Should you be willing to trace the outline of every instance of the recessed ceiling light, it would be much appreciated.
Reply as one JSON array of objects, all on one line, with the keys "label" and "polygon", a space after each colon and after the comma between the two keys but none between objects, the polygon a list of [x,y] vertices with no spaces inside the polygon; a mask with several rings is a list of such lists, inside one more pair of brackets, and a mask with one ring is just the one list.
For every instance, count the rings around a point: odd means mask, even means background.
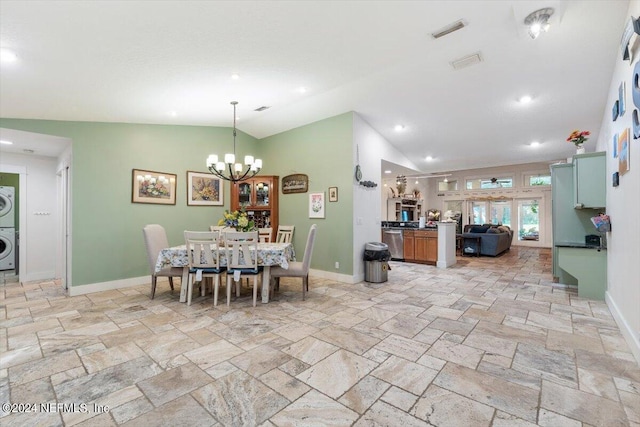
[{"label": "recessed ceiling light", "polygon": [[534,141],[530,143],[531,148],[532,147],[536,147],[540,146],[540,142],[536,141]]},{"label": "recessed ceiling light", "polygon": [[428,156],[424,159],[427,161],[432,161],[433,159],[433,157],[432,156]]},{"label": "recessed ceiling light", "polygon": [[307,92],[307,89],[304,87],[299,87],[298,90],[299,93],[303,94]]},{"label": "recessed ceiling light", "polygon": [[241,77],[237,74],[232,74],[231,77],[232,79],[237,80]]},{"label": "recessed ceiling light", "polygon": [[173,117],[176,117],[177,116],[177,112],[176,111],[173,111],[169,112],[169,115]]},{"label": "recessed ceiling light", "polygon": [[0,60],[3,62],[14,62],[17,60],[17,56],[13,51],[6,49],[0,49]]},{"label": "recessed ceiling light", "polygon": [[401,131],[405,129],[405,127],[406,126],[402,125],[399,124],[394,127],[395,131]]},{"label": "recessed ceiling light", "polygon": [[419,184],[419,181],[417,180],[416,179],[415,184]]},{"label": "recessed ceiling light", "polygon": [[12,145],[13,143],[13,142],[6,140],[0,140],[0,144],[7,145]]},{"label": "recessed ceiling light", "polygon": [[519,98],[519,102],[523,104],[527,104],[531,102],[532,101],[532,97],[528,95],[525,95]]},{"label": "recessed ceiling light", "polygon": [[390,170],[385,170],[384,172],[385,174],[389,174],[393,172]]}]

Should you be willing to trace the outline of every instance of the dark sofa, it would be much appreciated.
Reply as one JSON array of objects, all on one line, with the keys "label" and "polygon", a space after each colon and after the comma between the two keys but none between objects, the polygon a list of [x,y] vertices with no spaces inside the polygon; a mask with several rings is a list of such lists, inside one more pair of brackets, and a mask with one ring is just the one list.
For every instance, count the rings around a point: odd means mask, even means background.
[{"label": "dark sofa", "polygon": [[[476,225],[470,224],[464,226],[464,231],[462,235],[462,253],[465,255],[479,255],[496,256],[510,249],[513,237],[513,232],[508,226],[484,225]],[[480,243],[480,248],[477,247],[478,238]]]}]

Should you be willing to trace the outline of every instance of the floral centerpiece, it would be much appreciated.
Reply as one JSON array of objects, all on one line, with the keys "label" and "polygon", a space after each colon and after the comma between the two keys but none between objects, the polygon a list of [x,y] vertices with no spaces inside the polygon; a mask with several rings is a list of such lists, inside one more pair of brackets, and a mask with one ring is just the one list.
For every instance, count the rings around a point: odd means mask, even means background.
[{"label": "floral centerpiece", "polygon": [[243,232],[253,231],[255,228],[255,224],[253,220],[250,220],[245,210],[241,209],[240,211],[237,210],[232,212],[225,210],[223,218],[218,221],[218,226],[225,226],[234,228],[238,231]]},{"label": "floral centerpiece", "polygon": [[590,136],[590,132],[588,131],[584,131],[574,130],[567,139],[567,141],[573,143],[576,147],[580,148],[584,142],[586,142],[588,138],[586,137]]}]

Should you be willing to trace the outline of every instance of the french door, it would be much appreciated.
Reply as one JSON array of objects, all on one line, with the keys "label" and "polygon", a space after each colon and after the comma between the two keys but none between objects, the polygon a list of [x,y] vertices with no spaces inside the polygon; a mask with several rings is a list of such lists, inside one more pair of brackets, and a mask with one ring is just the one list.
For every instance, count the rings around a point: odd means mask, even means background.
[{"label": "french door", "polygon": [[499,200],[497,201],[470,201],[469,210],[470,215],[469,217],[469,224],[497,224],[506,225],[511,227],[512,205],[512,200]]},{"label": "french door", "polygon": [[539,241],[540,239],[541,224],[540,219],[540,199],[529,199],[527,200],[518,200],[518,224],[517,235],[519,241]]}]

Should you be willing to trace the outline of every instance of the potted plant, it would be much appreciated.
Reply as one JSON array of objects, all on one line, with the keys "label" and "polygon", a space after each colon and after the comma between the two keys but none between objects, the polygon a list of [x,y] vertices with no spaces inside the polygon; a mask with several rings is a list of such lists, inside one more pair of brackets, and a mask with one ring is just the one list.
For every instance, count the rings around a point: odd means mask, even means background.
[{"label": "potted plant", "polygon": [[586,137],[590,136],[590,131],[584,131],[574,130],[567,139],[567,141],[573,143],[576,147],[576,153],[581,154],[586,151],[582,145],[589,139]]}]

